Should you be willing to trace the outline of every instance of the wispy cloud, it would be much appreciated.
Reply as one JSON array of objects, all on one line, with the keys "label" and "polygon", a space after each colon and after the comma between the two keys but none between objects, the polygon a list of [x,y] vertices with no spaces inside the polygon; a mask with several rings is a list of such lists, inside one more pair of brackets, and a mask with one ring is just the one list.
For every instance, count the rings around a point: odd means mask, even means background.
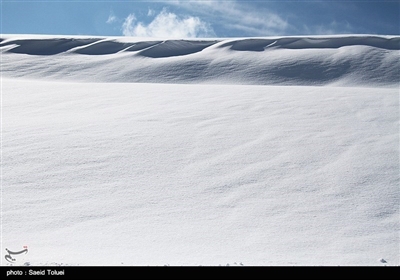
[{"label": "wispy cloud", "polygon": [[130,14],[125,20],[122,26],[123,35],[127,36],[150,37],[186,38],[216,36],[211,26],[197,17],[189,16],[182,17],[163,9],[148,25],[142,22],[138,22],[134,14]]},{"label": "wispy cloud", "polygon": [[106,23],[109,24],[113,23],[117,21],[117,18],[112,11],[111,11],[107,20]]},{"label": "wispy cloud", "polygon": [[128,16],[123,23],[122,27],[123,35],[128,36],[136,36],[134,35],[135,31],[135,26],[133,25],[136,20],[136,18],[134,14],[129,14]]},{"label": "wispy cloud", "polygon": [[294,29],[284,17],[277,13],[263,7],[259,7],[247,3],[243,1],[190,1],[165,1],[164,3],[186,9],[192,11],[190,12],[201,14],[209,20],[217,23],[223,26],[224,28],[233,30],[246,31],[249,36],[254,35],[271,35],[282,34],[291,29]]},{"label": "wispy cloud", "polygon": [[334,20],[328,24],[319,24],[312,26],[304,25],[303,27],[304,33],[314,35],[323,35],[344,34],[350,34],[355,32],[353,27],[349,22],[345,21],[339,22]]},{"label": "wispy cloud", "polygon": [[155,13],[155,11],[151,9],[148,9],[147,17],[148,16],[153,16]]}]

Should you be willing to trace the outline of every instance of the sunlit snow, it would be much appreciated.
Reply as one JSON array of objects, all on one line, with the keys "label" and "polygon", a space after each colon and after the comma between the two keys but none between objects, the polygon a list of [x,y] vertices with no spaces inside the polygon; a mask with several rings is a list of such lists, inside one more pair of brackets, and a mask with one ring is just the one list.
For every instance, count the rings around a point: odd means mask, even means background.
[{"label": "sunlit snow", "polygon": [[2,101],[2,250],[20,251],[26,245],[29,253],[16,255],[13,264],[2,258],[2,265],[212,265],[270,266],[275,265],[381,265],[396,266],[400,264],[399,109],[400,36],[351,35],[302,37],[226,38],[179,40],[140,38],[65,36],[4,35],[0,40],[2,75],[1,91]]}]

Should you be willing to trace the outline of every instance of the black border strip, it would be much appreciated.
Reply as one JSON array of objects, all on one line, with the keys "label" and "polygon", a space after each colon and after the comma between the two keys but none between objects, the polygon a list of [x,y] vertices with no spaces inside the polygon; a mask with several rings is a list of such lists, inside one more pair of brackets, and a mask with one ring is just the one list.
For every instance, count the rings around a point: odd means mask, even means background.
[{"label": "black border strip", "polygon": [[232,266],[228,267],[186,266],[182,267],[168,266],[153,267],[153,266],[142,267],[130,266],[22,266],[0,266],[2,280],[3,279],[38,278],[67,279],[82,279],[83,277],[93,279],[103,278],[108,279],[397,279],[400,274],[400,266],[362,267],[326,267],[318,266],[310,267],[292,266],[260,267]]}]

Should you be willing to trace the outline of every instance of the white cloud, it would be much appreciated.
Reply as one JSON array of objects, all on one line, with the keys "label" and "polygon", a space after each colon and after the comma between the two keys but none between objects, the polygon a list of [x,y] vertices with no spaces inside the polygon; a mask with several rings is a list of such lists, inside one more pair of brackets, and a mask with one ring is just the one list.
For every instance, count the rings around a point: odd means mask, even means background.
[{"label": "white cloud", "polygon": [[130,14],[125,20],[122,27],[123,31],[123,35],[127,36],[150,37],[186,38],[215,36],[215,34],[212,29],[208,24],[197,17],[188,16],[186,17],[180,17],[173,13],[169,12],[164,8],[153,20],[153,21],[146,25],[144,22],[136,22],[136,18],[134,14]]}]

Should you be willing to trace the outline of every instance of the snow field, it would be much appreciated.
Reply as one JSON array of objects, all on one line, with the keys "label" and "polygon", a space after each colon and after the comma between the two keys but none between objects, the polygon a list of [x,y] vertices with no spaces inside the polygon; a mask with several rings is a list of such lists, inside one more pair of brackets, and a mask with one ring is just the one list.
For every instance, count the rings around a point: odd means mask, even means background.
[{"label": "snow field", "polygon": [[[30,253],[18,257],[17,266],[28,262],[32,265],[221,265],[237,263],[249,265],[381,265],[380,258],[387,260],[386,265],[399,265],[399,92],[397,87],[381,87],[295,86],[119,83],[89,83],[2,78],[2,247],[11,249],[27,245]],[[3,258],[2,265],[9,265]]]}]

